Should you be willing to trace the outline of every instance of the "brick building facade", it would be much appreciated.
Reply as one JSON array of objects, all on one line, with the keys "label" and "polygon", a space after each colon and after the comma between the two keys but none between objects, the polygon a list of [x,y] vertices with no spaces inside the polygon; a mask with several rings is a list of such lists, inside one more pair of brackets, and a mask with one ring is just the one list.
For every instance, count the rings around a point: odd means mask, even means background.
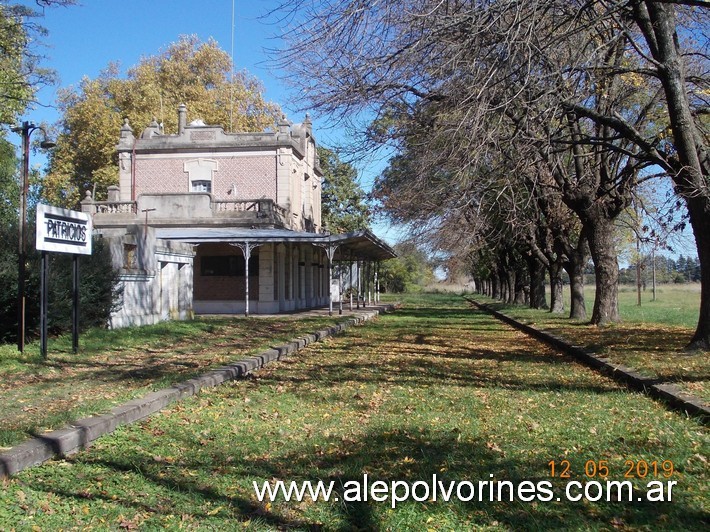
[{"label": "brick building facade", "polygon": [[[310,119],[294,125],[282,117],[275,132],[251,133],[227,133],[219,126],[208,126],[198,120],[188,123],[186,106],[178,108],[178,133],[166,136],[155,120],[137,137],[127,120],[121,129],[118,142],[119,186],[109,187],[107,201],[95,201],[88,192],[81,209],[93,215],[94,227],[110,242],[114,265],[120,269],[123,286],[123,304],[112,320],[114,327],[188,317],[196,313],[274,313],[322,306],[332,301],[331,265],[335,262],[351,264],[343,271],[374,272],[376,268],[363,266],[394,256],[390,248],[367,231],[343,235],[329,235],[321,225],[321,202],[322,180]],[[372,274],[360,284],[375,288]]]}]

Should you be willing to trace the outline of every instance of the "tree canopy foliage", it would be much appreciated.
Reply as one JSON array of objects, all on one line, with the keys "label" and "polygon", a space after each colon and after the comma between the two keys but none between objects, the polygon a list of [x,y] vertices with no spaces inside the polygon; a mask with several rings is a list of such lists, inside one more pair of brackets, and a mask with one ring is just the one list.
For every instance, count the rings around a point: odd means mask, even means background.
[{"label": "tree canopy foliage", "polygon": [[379,281],[383,291],[391,293],[400,293],[410,291],[420,291],[435,280],[433,264],[424,251],[418,247],[414,241],[405,241],[395,245],[394,250],[398,257],[382,262],[379,266]]},{"label": "tree canopy foliage", "polygon": [[[53,71],[41,66],[41,57],[36,45],[47,32],[36,21],[42,14],[26,4],[5,0],[0,0],[0,124],[15,124],[27,107],[33,103],[37,90],[43,86],[54,82],[55,76]],[[73,4],[75,0],[38,0],[37,5],[42,8],[52,6],[65,6]]]},{"label": "tree canopy foliage", "polygon": [[117,183],[118,169],[115,148],[119,130],[126,117],[134,127],[145,127],[156,117],[166,133],[177,133],[177,108],[182,103],[186,104],[193,118],[200,118],[206,123],[223,125],[227,131],[261,131],[274,125],[279,112],[278,106],[265,100],[260,82],[245,71],[233,72],[229,55],[214,41],[200,42],[196,36],[184,36],[157,55],[145,57],[122,77],[118,65],[112,62],[96,79],[84,78],[78,86],[60,92],[59,105],[62,115],[57,145],[50,162],[50,170],[45,181],[44,195],[53,205],[76,206],[84,191],[96,188],[97,197],[103,197],[108,186]]},{"label": "tree canopy foliage", "polygon": [[343,162],[335,152],[320,145],[317,149],[321,168],[323,172],[322,199],[322,222],[325,228],[332,233],[345,233],[362,229],[368,229],[370,225],[370,214],[366,201],[366,195],[357,182],[357,169],[347,162]]},{"label": "tree canopy foliage", "polygon": [[531,303],[540,287],[537,270],[546,269],[555,286],[562,268],[578,275],[590,254],[595,267],[596,295],[591,321],[599,325],[619,320],[617,301],[618,263],[613,235],[614,221],[629,205],[639,183],[662,174],[669,176],[687,208],[697,244],[703,283],[698,327],[691,343],[700,347],[710,347],[710,161],[708,157],[708,70],[707,29],[710,17],[706,2],[635,0],[505,0],[489,2],[419,0],[404,3],[390,0],[374,3],[356,1],[305,3],[285,0],[296,22],[290,45],[280,57],[312,108],[345,120],[361,118],[368,122],[361,130],[365,146],[391,145],[399,153],[377,184],[376,194],[395,219],[425,230],[437,242],[447,242],[489,277],[495,295],[515,300],[524,291],[517,278],[527,278]]}]

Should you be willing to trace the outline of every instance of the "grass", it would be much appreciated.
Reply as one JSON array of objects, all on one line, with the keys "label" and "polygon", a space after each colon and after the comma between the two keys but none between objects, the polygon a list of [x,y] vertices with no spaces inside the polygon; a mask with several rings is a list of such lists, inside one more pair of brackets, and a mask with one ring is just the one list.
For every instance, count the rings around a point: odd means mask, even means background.
[{"label": "grass", "polygon": [[[708,525],[708,429],[577,364],[482,313],[469,310],[460,296],[422,295],[407,301],[405,308],[309,348],[248,378],[202,392],[140,423],[125,427],[99,440],[91,450],[26,471],[4,482],[0,503],[0,528],[35,529],[117,529],[200,528],[214,530],[254,529],[345,530],[689,530]],[[331,480],[342,499],[345,483],[368,474],[371,480],[428,480],[434,474],[445,481],[511,480],[550,481],[559,496],[566,481],[550,477],[550,460],[571,462],[572,479],[585,482],[584,467],[588,460],[608,462],[610,480],[623,480],[626,461],[673,461],[676,486],[671,503],[570,501],[500,502],[408,501],[392,509],[387,502],[355,501],[258,502],[251,481]],[[642,490],[649,479],[633,478],[634,485]]]},{"label": "grass", "polygon": [[[673,326],[681,326],[694,330],[697,325],[700,300],[700,284],[665,284],[657,286],[656,301],[652,300],[652,292],[649,286],[641,295],[642,306],[638,306],[636,287],[621,285],[619,291],[619,304],[620,312],[624,320],[630,323],[660,323]],[[585,287],[585,297],[589,302],[589,312],[593,308],[594,294],[593,287]]]},{"label": "grass", "polygon": [[[592,351],[604,354],[613,362],[635,368],[641,373],[664,382],[676,383],[685,390],[710,403],[710,359],[707,352],[688,352],[684,350],[693,334],[697,321],[699,302],[699,287],[695,285],[663,285],[657,292],[657,301],[650,301],[650,290],[642,294],[642,305],[637,307],[635,287],[621,287],[619,294],[619,307],[622,323],[600,328],[568,319],[567,311],[561,315],[554,315],[546,311],[502,304],[486,298],[479,298],[510,316],[561,336]],[[585,294],[587,302],[587,312],[591,315],[594,297],[593,288],[587,287]],[[569,296],[566,290],[565,308],[569,310]]]},{"label": "grass", "polygon": [[166,322],[149,326],[112,330],[93,329],[81,337],[81,352],[75,355],[71,349],[71,337],[61,337],[50,342],[48,360],[41,359],[36,345],[29,345],[23,355],[10,345],[0,346],[0,402],[3,406],[0,416],[0,447],[11,446],[34,434],[40,434],[87,415],[103,412],[118,404],[204,372],[207,368],[230,362],[241,356],[259,351],[321,328],[327,323],[332,324],[337,318],[310,317],[298,320],[285,317],[281,318],[221,318],[176,322]]}]

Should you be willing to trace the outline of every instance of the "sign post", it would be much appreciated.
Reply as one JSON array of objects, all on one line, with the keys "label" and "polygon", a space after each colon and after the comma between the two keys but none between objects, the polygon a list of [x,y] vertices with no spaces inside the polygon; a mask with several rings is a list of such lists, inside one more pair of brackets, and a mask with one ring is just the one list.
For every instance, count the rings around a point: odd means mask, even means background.
[{"label": "sign post", "polygon": [[90,216],[85,213],[39,204],[37,208],[36,233],[36,249],[42,252],[41,281],[40,338],[40,348],[43,359],[47,357],[47,337],[48,273],[49,264],[47,252],[69,253],[73,255],[72,266],[72,344],[74,353],[78,352],[79,304],[79,268],[78,255],[92,255],[92,221]]}]

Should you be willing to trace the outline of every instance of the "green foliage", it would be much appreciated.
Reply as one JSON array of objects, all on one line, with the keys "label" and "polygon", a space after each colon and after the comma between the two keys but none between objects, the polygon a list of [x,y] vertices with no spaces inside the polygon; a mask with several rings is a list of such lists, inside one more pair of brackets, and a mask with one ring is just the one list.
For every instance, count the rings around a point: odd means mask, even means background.
[{"label": "green foliage", "polygon": [[336,153],[326,148],[318,146],[318,154],[323,175],[322,200],[322,222],[325,228],[333,233],[345,233],[357,230],[370,228],[370,213],[365,201],[365,194],[357,182],[357,171],[351,164],[341,161]]},{"label": "green foliage", "polygon": [[36,64],[36,58],[29,52],[30,38],[25,27],[25,18],[33,16],[33,11],[23,6],[14,5],[3,0],[0,4],[0,124],[11,124],[15,123],[33,97],[36,89],[32,82],[30,75]]},{"label": "green foliage", "polygon": [[[38,11],[27,5],[33,2],[14,2],[6,0],[0,0],[0,124],[16,124],[20,116],[33,101],[37,90],[43,86],[54,83],[55,75],[53,71],[40,66],[41,55],[37,52],[38,44],[47,32],[35,20],[43,15],[43,11]],[[76,0],[36,0],[36,4],[42,8],[73,5]]]},{"label": "green foliage", "polygon": [[424,252],[411,242],[404,242],[394,246],[397,257],[381,263],[379,274],[380,285],[384,292],[401,293],[421,290],[434,280],[433,265]]},{"label": "green foliage", "polygon": [[2,225],[0,228],[0,236],[3,240],[2,246],[0,246],[0,284],[3,288],[0,292],[0,342],[5,342],[11,340],[16,331],[16,290],[12,289],[17,286],[17,253],[16,249],[12,244],[17,244],[17,237],[11,238],[12,234],[17,232],[17,225]]},{"label": "green foliage", "polygon": [[[102,238],[94,238],[92,245],[92,256],[79,256],[79,285],[80,327],[84,331],[90,327],[105,327],[111,314],[118,309],[118,271],[112,267],[109,247]],[[48,323],[53,334],[59,334],[71,330],[72,288],[72,256],[67,254],[53,253],[50,257],[50,266],[49,281],[50,299],[48,311]]]},{"label": "green foliage", "polygon": [[17,170],[17,161],[14,148],[11,144],[0,137],[0,224],[5,227],[18,217],[18,209],[20,190],[19,184],[16,178]]},{"label": "green foliage", "polygon": [[231,59],[214,41],[200,42],[196,36],[184,36],[157,55],[145,57],[122,78],[117,66],[111,63],[97,79],[84,78],[78,88],[70,88],[60,93],[58,105],[63,114],[56,148],[50,161],[50,171],[45,181],[44,195],[51,204],[75,207],[85,191],[97,186],[97,197],[102,198],[108,185],[117,184],[118,170],[115,147],[123,120],[128,118],[136,136],[155,118],[162,123],[166,134],[177,133],[177,106],[186,103],[191,119],[201,118],[205,123],[222,125],[227,131],[260,131],[273,126],[279,111],[278,106],[264,100],[261,83],[246,72],[236,72],[232,83]]},{"label": "green foliage", "polygon": [[[106,326],[112,311],[116,310],[115,303],[118,297],[118,272],[112,268],[111,259],[108,248],[100,238],[93,241],[93,255],[80,257],[80,329]],[[0,292],[0,342],[16,341],[17,323],[18,228],[16,219],[0,227],[0,286],[6,287]],[[48,292],[48,326],[52,334],[60,334],[71,329],[71,295],[72,279],[71,256],[59,253],[49,253],[50,266]],[[33,239],[34,227],[30,223],[28,231],[26,294],[26,330],[28,338],[38,335],[40,302],[40,253],[35,250]]]}]

